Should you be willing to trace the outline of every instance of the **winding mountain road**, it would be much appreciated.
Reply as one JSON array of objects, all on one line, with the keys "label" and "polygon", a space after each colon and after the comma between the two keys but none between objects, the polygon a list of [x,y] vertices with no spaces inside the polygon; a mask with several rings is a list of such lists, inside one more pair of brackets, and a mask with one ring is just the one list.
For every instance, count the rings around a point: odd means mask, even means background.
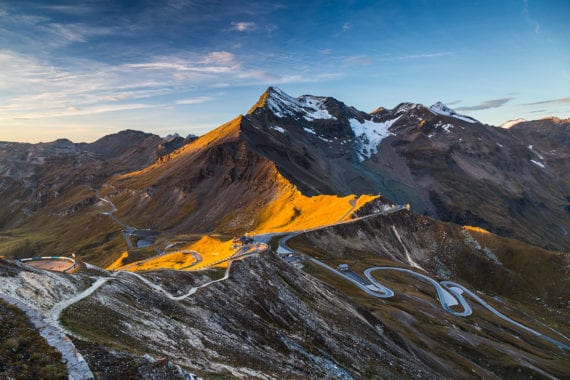
[{"label": "winding mountain road", "polygon": [[107,282],[113,279],[116,275],[116,273],[112,273],[111,277],[101,277],[97,279],[92,285],[83,291],[66,300],[60,302],[54,305],[48,314],[50,319],[61,329],[65,331],[70,334],[73,334],[65,328],[59,321],[61,314],[65,309],[91,295],[98,289]]},{"label": "winding mountain road", "polygon": [[[279,246],[278,253],[285,254],[289,253],[294,254],[299,254],[311,262],[349,281],[357,286],[366,293],[374,297],[387,299],[395,295],[394,291],[382,284],[373,276],[373,272],[380,271],[396,271],[409,274],[433,285],[436,291],[438,299],[443,309],[453,315],[460,317],[470,316],[473,311],[471,307],[463,295],[465,294],[499,318],[518,327],[523,330],[543,339],[566,351],[570,351],[570,345],[562,343],[527,326],[505,315],[494,308],[473,292],[466,288],[462,285],[451,281],[445,281],[439,282],[428,276],[410,269],[398,267],[372,267],[365,269],[364,274],[368,282],[352,272],[348,272],[340,271],[326,264],[321,261],[298,252],[287,245],[287,241],[305,231],[298,231],[292,233],[286,234],[279,239]],[[412,267],[422,269],[418,264],[413,261],[406,250],[407,256]],[[450,307],[461,305],[462,311],[457,311]],[[366,218],[362,217],[349,221],[352,222]],[[316,228],[309,231],[330,227],[330,226]],[[398,240],[403,244],[398,234]],[[338,224],[343,224],[348,222],[339,222]],[[391,212],[399,211],[398,209]]]},{"label": "winding mountain road", "polygon": [[164,295],[169,299],[175,301],[180,301],[192,295],[199,289],[207,287],[215,283],[227,280],[229,278],[232,261],[231,260],[228,266],[223,277],[219,279],[211,281],[196,287],[192,287],[189,291],[182,295],[175,296],[165,290],[160,286],[152,282],[141,275],[135,272],[129,272],[127,271],[121,272],[131,275],[135,277],[144,283],[148,286]]}]

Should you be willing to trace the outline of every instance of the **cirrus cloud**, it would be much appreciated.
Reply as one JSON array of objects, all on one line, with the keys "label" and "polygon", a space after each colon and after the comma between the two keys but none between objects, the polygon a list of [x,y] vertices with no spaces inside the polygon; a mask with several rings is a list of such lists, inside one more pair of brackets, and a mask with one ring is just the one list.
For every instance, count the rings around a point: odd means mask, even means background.
[{"label": "cirrus cloud", "polygon": [[201,96],[197,97],[177,100],[175,104],[182,105],[186,105],[201,104],[212,100],[214,98],[207,96]]},{"label": "cirrus cloud", "polygon": [[484,101],[476,105],[472,106],[465,106],[456,108],[456,110],[461,111],[475,111],[501,107],[514,98],[512,97],[504,97],[506,98],[493,99]]},{"label": "cirrus cloud", "polygon": [[256,29],[257,29],[257,24],[254,22],[232,22],[231,25],[231,30],[242,32],[252,31]]},{"label": "cirrus cloud", "polygon": [[555,105],[566,104],[570,104],[570,97],[567,97],[563,98],[553,99],[541,101],[523,104],[526,106],[543,105]]}]

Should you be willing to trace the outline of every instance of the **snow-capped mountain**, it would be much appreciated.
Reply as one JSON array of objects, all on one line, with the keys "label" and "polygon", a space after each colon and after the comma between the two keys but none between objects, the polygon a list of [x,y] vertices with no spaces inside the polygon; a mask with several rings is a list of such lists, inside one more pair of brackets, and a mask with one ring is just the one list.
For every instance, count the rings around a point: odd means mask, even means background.
[{"label": "snow-capped mountain", "polygon": [[501,129],[502,128],[508,129],[522,122],[525,122],[526,120],[522,118],[516,118],[518,119],[510,120],[509,120],[501,125]]},{"label": "snow-capped mountain", "polygon": [[327,98],[306,95],[298,98],[293,98],[277,88],[272,87],[268,89],[268,93],[266,101],[266,105],[277,117],[302,117],[308,121],[319,120],[336,119],[328,111],[325,104]]},{"label": "snow-capped mountain", "polygon": [[461,120],[471,123],[480,123],[479,121],[471,117],[463,115],[458,114],[452,109],[447,106],[441,102],[437,102],[428,109],[434,113],[440,115],[452,117]]},{"label": "snow-capped mountain", "polygon": [[[508,130],[483,124],[469,116],[459,114],[440,102],[428,107],[415,103],[402,103],[391,109],[380,107],[369,115],[332,98],[309,96],[294,98],[277,89],[269,89],[242,121],[242,134],[253,150],[275,162],[282,173],[306,194],[323,194],[380,193],[397,202],[410,203],[417,211],[462,224],[478,225],[538,244],[554,247],[570,247],[570,237],[549,228],[536,228],[554,223],[560,226],[559,231],[570,231],[570,222],[554,199],[566,199],[570,181],[560,159],[568,148],[559,146],[565,139],[550,140],[547,133],[534,139],[551,141],[539,145],[523,136],[523,122]],[[541,183],[557,183],[545,191]],[[481,208],[480,204],[493,204],[488,208]],[[547,206],[536,207],[537,201]],[[534,143],[535,151],[527,149]],[[314,118],[315,113],[326,116]],[[512,206],[519,201],[523,206]]]}]

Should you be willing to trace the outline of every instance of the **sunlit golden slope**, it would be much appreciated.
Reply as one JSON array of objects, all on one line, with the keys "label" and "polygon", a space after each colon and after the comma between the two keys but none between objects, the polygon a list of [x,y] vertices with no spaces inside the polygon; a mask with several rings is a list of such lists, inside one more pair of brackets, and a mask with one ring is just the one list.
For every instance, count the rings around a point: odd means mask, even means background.
[{"label": "sunlit golden slope", "polygon": [[[217,262],[228,258],[235,253],[235,249],[231,247],[233,246],[232,240],[226,241],[222,241],[206,235],[202,237],[199,241],[190,246],[192,250],[199,252],[202,257],[202,261],[192,268],[193,270],[205,268]],[[227,262],[220,265],[223,266],[227,266]]]},{"label": "sunlit golden slope", "polygon": [[468,226],[464,226],[463,228],[468,231],[477,232],[487,234],[491,233],[489,231],[483,228],[475,226],[471,226],[467,225]]},{"label": "sunlit golden slope", "polygon": [[120,269],[123,265],[124,260],[128,258],[129,255],[127,250],[121,253],[121,254],[116,260],[105,268],[105,269],[110,270],[116,270]]},{"label": "sunlit golden slope", "polygon": [[[163,269],[184,270],[197,270],[207,268],[220,261],[227,259],[235,253],[233,246],[232,240],[224,241],[206,235],[196,242],[179,247],[176,251],[152,258],[124,265],[121,263],[129,255],[125,252],[112,264],[105,269],[109,270],[117,270],[140,271]],[[229,264],[226,262],[215,265],[221,267],[225,267]],[[200,259],[191,253],[193,252],[198,253]]]},{"label": "sunlit golden slope", "polygon": [[260,211],[255,232],[260,233],[292,231],[310,229],[337,223],[341,221],[350,219],[351,214],[356,211],[364,204],[377,198],[377,195],[364,195],[360,196],[350,195],[343,197],[331,195],[305,196],[293,185],[278,173],[277,180],[280,185],[280,194]]}]

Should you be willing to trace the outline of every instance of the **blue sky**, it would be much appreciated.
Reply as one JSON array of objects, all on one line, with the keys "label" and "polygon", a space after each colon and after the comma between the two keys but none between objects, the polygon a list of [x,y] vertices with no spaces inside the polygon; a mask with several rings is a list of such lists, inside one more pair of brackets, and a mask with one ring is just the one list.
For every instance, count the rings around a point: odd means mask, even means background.
[{"label": "blue sky", "polygon": [[77,141],[92,141],[104,135],[129,128],[165,135],[172,133],[200,135],[248,110],[268,85],[277,86],[293,96],[308,94],[332,96],[363,111],[370,111],[380,106],[389,108],[408,100],[429,105],[439,100],[486,123],[497,125],[514,118],[536,119],[551,115],[570,118],[570,1],[507,0],[503,1],[254,1],[250,2],[174,0],[164,1],[0,1],[0,140],[39,142],[64,137]]}]

